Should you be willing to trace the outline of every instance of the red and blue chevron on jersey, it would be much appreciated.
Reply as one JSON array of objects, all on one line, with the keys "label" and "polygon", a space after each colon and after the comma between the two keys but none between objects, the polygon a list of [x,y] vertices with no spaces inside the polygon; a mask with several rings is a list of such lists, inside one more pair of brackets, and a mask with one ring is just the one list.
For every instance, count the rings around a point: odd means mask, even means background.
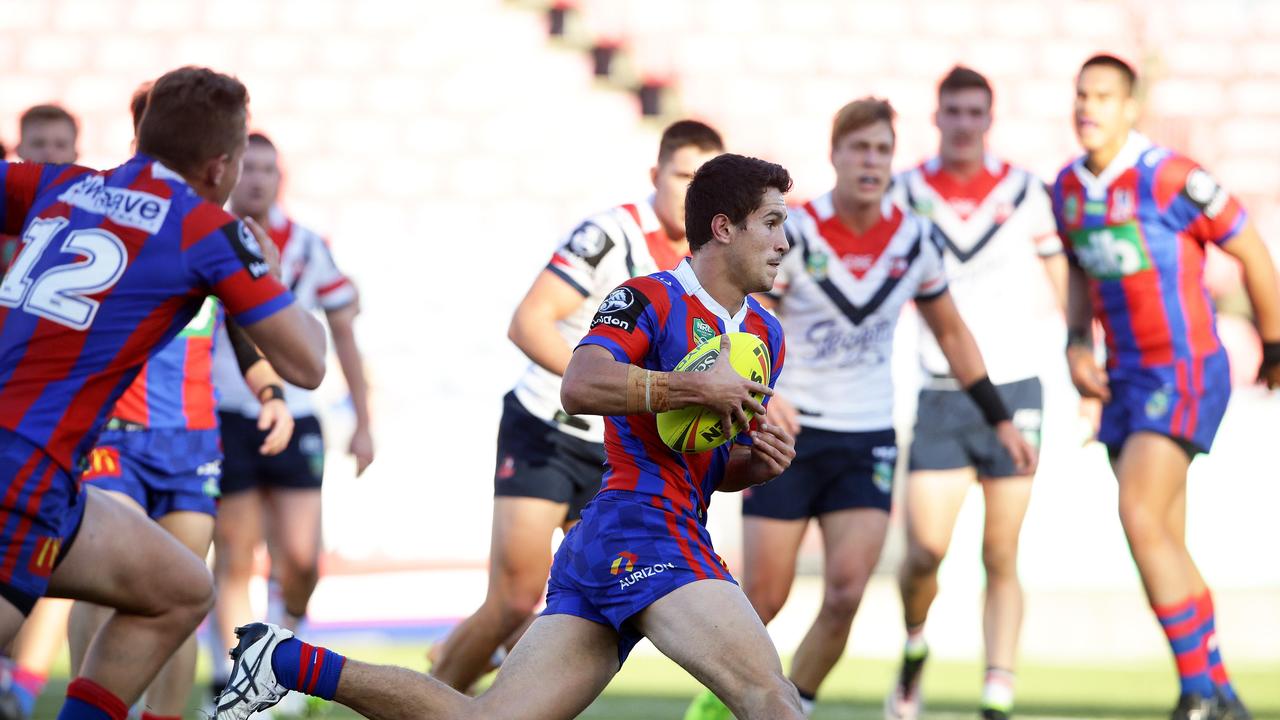
[{"label": "red and blue chevron on jersey", "polygon": [[[579,345],[598,345],[609,351],[616,360],[654,370],[670,371],[700,342],[695,325],[708,324],[716,335],[744,330],[763,339],[771,355],[771,388],[781,372],[785,353],[781,324],[750,296],[735,315],[731,315],[703,289],[687,259],[673,270],[627,281],[608,295],[591,323],[591,330]],[[668,448],[659,437],[654,414],[607,417],[605,443],[607,463],[601,492],[626,491],[669,507],[672,511],[704,521],[711,495],[724,479],[732,443],[698,454],[680,454]],[[745,432],[736,442],[749,444],[750,438]]]},{"label": "red and blue chevron on jersey", "polygon": [[1081,157],[1060,171],[1053,189],[1054,214],[1070,261],[1087,272],[1094,313],[1105,328],[1109,367],[1154,367],[1210,356],[1221,348],[1210,298],[1203,280],[1206,244],[1225,244],[1243,228],[1247,216],[1239,203],[1196,163],[1133,133],[1120,153],[1099,176],[1088,171]]},{"label": "red and blue chevron on jersey", "polygon": [[287,307],[293,300],[287,289],[271,277],[255,238],[238,220],[213,203],[203,200],[176,172],[141,154],[116,169],[95,173],[84,168],[0,163],[2,232],[21,232],[22,246],[0,285],[0,425],[44,449],[62,467],[72,471],[92,446],[102,422],[149,356],[183,330],[199,311],[207,295],[217,296],[238,322],[248,326]]},{"label": "red and blue chevron on jersey", "polygon": [[215,390],[212,378],[212,365],[214,338],[223,321],[221,306],[211,298],[206,298],[195,318],[172,340],[153,354],[118,401],[111,415],[126,421],[153,428],[209,430],[218,428]]}]

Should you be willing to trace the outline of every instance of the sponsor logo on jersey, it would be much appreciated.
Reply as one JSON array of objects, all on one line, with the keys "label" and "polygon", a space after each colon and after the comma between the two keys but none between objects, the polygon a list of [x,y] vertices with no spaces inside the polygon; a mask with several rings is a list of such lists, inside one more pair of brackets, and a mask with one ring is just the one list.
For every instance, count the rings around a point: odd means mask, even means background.
[{"label": "sponsor logo on jersey", "polygon": [[1001,201],[996,205],[994,213],[994,222],[997,224],[1003,224],[1013,215],[1015,208],[1011,202]]},{"label": "sponsor logo on jersey", "polygon": [[876,261],[876,256],[872,254],[858,254],[852,253],[841,256],[842,262],[849,271],[860,276],[872,267]]},{"label": "sponsor logo on jersey", "polygon": [[202,485],[202,492],[206,497],[217,498],[221,496],[220,483],[220,472],[218,476],[211,476],[206,478]]},{"label": "sponsor logo on jersey", "polygon": [[159,233],[170,207],[170,200],[142,191],[106,186],[104,175],[91,175],[71,186],[59,196],[59,200],[71,206],[104,216],[117,224],[145,231],[150,234]]},{"label": "sponsor logo on jersey", "polygon": [[692,332],[697,344],[705,343],[716,335],[713,328],[701,318],[695,317],[693,323]]},{"label": "sponsor logo on jersey", "polygon": [[1084,206],[1084,211],[1087,216],[1105,216],[1107,212],[1107,203],[1104,198],[1103,200],[1091,200],[1086,202]]},{"label": "sponsor logo on jersey", "polygon": [[637,556],[629,552],[622,551],[611,565],[611,574],[619,577],[619,590],[625,590],[638,582],[670,570],[675,570],[676,566],[670,562],[661,562],[649,566],[636,568],[635,564],[638,560]]},{"label": "sponsor logo on jersey", "polygon": [[605,254],[613,247],[613,242],[599,226],[591,222],[586,222],[576,228],[570,237],[567,246],[569,252],[585,261],[592,267],[596,267]]},{"label": "sponsor logo on jersey", "polygon": [[1185,194],[1192,202],[1200,208],[1206,217],[1212,220],[1223,210],[1229,198],[1228,194],[1220,187],[1215,179],[1207,172],[1197,167],[1189,173],[1185,185]]},{"label": "sponsor logo on jersey", "polygon": [[927,218],[932,216],[934,209],[934,204],[932,200],[927,198],[923,198],[914,200],[912,207],[915,213],[916,213]]},{"label": "sponsor logo on jersey", "polygon": [[632,572],[634,569],[634,564],[638,558],[636,555],[627,551],[621,551],[611,564],[611,575],[617,575],[621,572]]},{"label": "sponsor logo on jersey", "polygon": [[1157,420],[1164,416],[1168,411],[1172,394],[1172,389],[1167,384],[1151,394],[1144,406],[1144,411],[1148,418],[1152,420]]},{"label": "sponsor logo on jersey", "polygon": [[903,277],[909,269],[910,261],[904,257],[893,257],[890,262],[889,277],[892,279],[899,279]]},{"label": "sponsor logo on jersey", "polygon": [[495,475],[497,480],[505,480],[509,479],[515,475],[515,461],[513,456],[507,454],[503,459],[499,466]]},{"label": "sponsor logo on jersey", "polygon": [[81,476],[82,481],[90,481],[106,477],[119,477],[122,471],[119,452],[116,447],[95,447],[90,453],[86,461],[86,466]]},{"label": "sponsor logo on jersey", "polygon": [[647,297],[642,293],[625,286],[620,286],[611,291],[602,303],[590,324],[591,330],[601,325],[612,326],[629,333],[633,332],[649,304]]},{"label": "sponsor logo on jersey", "polygon": [[828,272],[828,266],[829,258],[825,253],[819,252],[815,252],[809,256],[806,262],[806,271],[813,279],[820,282],[826,279]]},{"label": "sponsor logo on jersey", "polygon": [[599,314],[614,314],[631,306],[634,302],[634,297],[629,288],[623,287],[619,287],[612,291],[604,300],[598,310]]},{"label": "sponsor logo on jersey", "polygon": [[264,258],[261,246],[245,224],[239,221],[232,221],[221,227],[222,233],[228,240],[234,253],[244,266],[252,278],[257,279],[266,275],[271,270]]},{"label": "sponsor logo on jersey", "polygon": [[62,547],[62,539],[54,537],[39,537],[36,542],[34,550],[29,563],[29,569],[31,573],[39,577],[48,577],[52,572],[56,563]]},{"label": "sponsor logo on jersey", "polygon": [[805,359],[828,364],[843,368],[880,365],[888,360],[889,344],[893,330],[893,322],[883,318],[868,325],[847,329],[842,322],[833,318],[815,323],[809,327],[804,336],[805,344],[799,352],[807,354]]},{"label": "sponsor logo on jersey", "polygon": [[1126,188],[1117,188],[1114,192],[1111,199],[1111,207],[1109,215],[1109,222],[1116,224],[1125,223],[1133,219],[1135,211],[1135,202],[1134,193]]}]

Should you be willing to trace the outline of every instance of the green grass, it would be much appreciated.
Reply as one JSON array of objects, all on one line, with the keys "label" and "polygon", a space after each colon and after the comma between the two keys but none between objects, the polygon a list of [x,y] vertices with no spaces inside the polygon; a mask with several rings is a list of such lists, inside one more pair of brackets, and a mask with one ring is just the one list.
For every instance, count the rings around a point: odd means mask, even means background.
[{"label": "green grass", "polygon": [[[1166,719],[1177,692],[1171,663],[1150,664],[1085,667],[1025,666],[1018,671],[1018,717],[1091,718]],[[701,687],[679,668],[663,658],[633,657],[599,700],[580,716],[585,720],[680,720],[687,703]],[[822,690],[815,720],[879,720],[882,699],[897,669],[889,662],[856,659],[841,661]],[[975,718],[982,671],[978,664],[931,661],[926,670],[924,689],[927,705],[926,718]],[[1258,720],[1280,720],[1280,663],[1232,668],[1233,680]],[[370,648],[342,648],[363,659],[421,669],[424,655],[420,648],[401,646]],[[67,680],[55,677],[37,709],[36,718],[55,718]],[[340,720],[359,716],[335,705],[325,717]],[[197,717],[195,699],[187,717]]]}]

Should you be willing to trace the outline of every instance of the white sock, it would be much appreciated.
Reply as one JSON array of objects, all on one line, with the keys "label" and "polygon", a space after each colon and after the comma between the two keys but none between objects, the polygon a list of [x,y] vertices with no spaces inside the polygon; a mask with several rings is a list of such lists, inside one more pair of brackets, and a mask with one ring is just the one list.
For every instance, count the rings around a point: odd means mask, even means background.
[{"label": "white sock", "polygon": [[816,701],[814,700],[801,697],[800,702],[802,711],[805,717],[811,717],[815,707]]},{"label": "white sock", "polygon": [[927,650],[927,644],[924,637],[924,624],[907,628],[907,636],[904,648],[904,654],[909,658],[917,658],[923,656]]},{"label": "white sock", "polygon": [[1014,701],[1014,683],[1015,677],[1013,672],[997,668],[988,668],[985,679],[982,697],[982,706],[1005,711],[1007,712],[1012,709]]}]

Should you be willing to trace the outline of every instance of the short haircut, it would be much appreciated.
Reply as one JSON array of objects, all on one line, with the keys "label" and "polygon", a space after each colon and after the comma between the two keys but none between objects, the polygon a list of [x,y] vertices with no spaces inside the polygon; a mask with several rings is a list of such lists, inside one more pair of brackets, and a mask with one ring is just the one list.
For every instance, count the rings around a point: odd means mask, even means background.
[{"label": "short haircut", "polygon": [[981,89],[987,93],[989,104],[993,101],[994,95],[993,89],[986,77],[974,70],[962,65],[956,65],[941,80],[938,87],[938,94],[939,100],[944,93],[970,89]]},{"label": "short haircut", "polygon": [[693,146],[705,152],[724,152],[724,147],[722,139],[718,132],[704,123],[694,120],[680,120],[667,127],[661,137],[658,156],[658,164],[660,165],[668,161],[676,152],[685,147]]},{"label": "short haircut", "polygon": [[249,134],[247,140],[250,145],[257,145],[266,147],[274,151],[277,148],[267,135],[261,132],[254,131]]},{"label": "short haircut", "polygon": [[1104,53],[1100,53],[1092,56],[1083,63],[1080,69],[1081,74],[1086,69],[1092,67],[1107,67],[1117,70],[1123,76],[1128,94],[1132,95],[1139,79],[1137,73],[1132,65],[1115,55]]},{"label": "short haircut", "polygon": [[130,108],[135,134],[136,135],[147,106],[148,97],[153,84],[149,81],[140,85],[134,92],[130,101]]},{"label": "short haircut", "polygon": [[833,121],[831,142],[833,149],[845,135],[881,121],[888,122],[892,134],[896,114],[889,102],[883,99],[868,96],[849,103],[838,111]]},{"label": "short haircut", "polygon": [[60,121],[68,123],[72,129],[73,137],[78,136],[78,124],[75,118],[61,106],[54,104],[41,104],[29,108],[20,116],[20,130],[24,131],[30,124]]},{"label": "short haircut", "polygon": [[180,173],[194,172],[200,164],[217,157],[233,154],[245,140],[245,125],[247,117],[248,91],[238,79],[204,68],[187,66],[169,72],[158,79],[151,88],[145,110],[138,128],[137,143],[139,152],[151,155]]},{"label": "short haircut", "polygon": [[723,154],[704,163],[695,174],[687,190],[685,209],[686,234],[691,252],[696,252],[712,240],[711,222],[715,216],[723,214],[735,225],[742,226],[750,214],[758,208],[767,189],[774,188],[785,194],[791,189],[792,181],[788,171],[779,165],[755,158],[732,154]]}]

